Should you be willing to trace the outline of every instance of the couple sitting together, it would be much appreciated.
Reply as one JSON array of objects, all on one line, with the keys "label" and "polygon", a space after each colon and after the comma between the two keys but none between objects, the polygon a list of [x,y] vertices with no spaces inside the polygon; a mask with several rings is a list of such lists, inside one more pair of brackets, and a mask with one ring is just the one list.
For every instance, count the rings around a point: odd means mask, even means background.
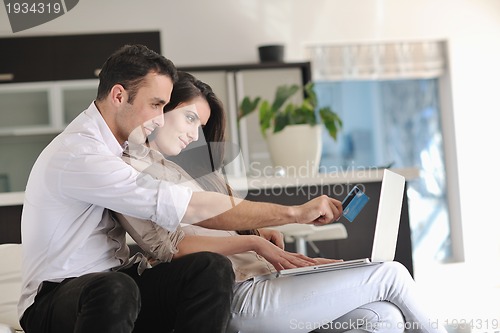
[{"label": "couple sitting together", "polygon": [[[285,251],[282,234],[264,227],[289,223],[326,224],[339,218],[342,212],[341,202],[323,195],[297,207],[251,202],[236,196],[220,173],[224,159],[225,119],[223,106],[210,87],[187,73],[178,72],[170,61],[140,45],[124,46],[112,55],[103,66],[96,100],[69,125],[42,153],[33,167],[28,183],[22,221],[24,255],[23,268],[23,292],[19,305],[22,326],[27,333],[47,332],[306,332],[314,330],[324,332],[446,332],[430,324],[436,320],[425,313],[414,282],[406,268],[396,262],[285,278],[263,279],[258,277],[284,269],[330,262],[334,259],[313,258]],[[126,230],[144,252],[131,257],[124,238]],[[202,135],[207,143],[203,149],[183,150]]]}]

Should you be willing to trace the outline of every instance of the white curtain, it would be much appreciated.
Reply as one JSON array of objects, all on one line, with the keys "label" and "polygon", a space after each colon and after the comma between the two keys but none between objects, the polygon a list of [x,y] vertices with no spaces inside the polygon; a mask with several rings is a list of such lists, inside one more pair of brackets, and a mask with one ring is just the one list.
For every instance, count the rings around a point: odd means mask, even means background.
[{"label": "white curtain", "polygon": [[326,80],[331,81],[354,80],[386,80],[412,78],[432,78],[439,77],[446,67],[445,42],[441,41],[422,41],[420,42],[400,42],[345,44],[316,44],[306,46],[306,55],[311,60],[313,80],[318,81]]}]

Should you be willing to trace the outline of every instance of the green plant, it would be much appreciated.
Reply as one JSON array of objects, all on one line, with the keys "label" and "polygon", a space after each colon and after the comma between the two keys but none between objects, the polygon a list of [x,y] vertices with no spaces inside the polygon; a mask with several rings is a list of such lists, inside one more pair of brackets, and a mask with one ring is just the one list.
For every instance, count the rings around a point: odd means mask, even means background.
[{"label": "green plant", "polygon": [[314,91],[314,84],[311,81],[304,86],[304,98],[301,104],[295,104],[287,101],[300,90],[299,85],[283,85],[278,87],[276,91],[274,100],[272,104],[266,100],[261,101],[261,97],[256,97],[254,100],[247,96],[242,100],[239,110],[238,120],[250,114],[259,108],[259,119],[262,135],[266,138],[266,132],[271,128],[273,133],[277,133],[289,125],[308,124],[312,126],[318,124],[323,123],[327,129],[331,137],[336,141],[338,133],[342,127],[342,121],[338,115],[329,107],[320,108],[317,113],[315,112],[317,107],[317,97]]}]

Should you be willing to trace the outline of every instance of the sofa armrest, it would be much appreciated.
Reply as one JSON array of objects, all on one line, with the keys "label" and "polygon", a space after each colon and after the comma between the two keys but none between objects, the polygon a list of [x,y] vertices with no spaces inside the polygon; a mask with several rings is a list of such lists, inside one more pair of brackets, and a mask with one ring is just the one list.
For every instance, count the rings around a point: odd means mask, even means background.
[{"label": "sofa armrest", "polygon": [[0,261],[1,259],[0,271],[0,333],[9,332],[14,332],[21,329],[18,319],[17,306],[20,297],[21,289],[21,272],[22,250],[22,244],[0,244]]}]

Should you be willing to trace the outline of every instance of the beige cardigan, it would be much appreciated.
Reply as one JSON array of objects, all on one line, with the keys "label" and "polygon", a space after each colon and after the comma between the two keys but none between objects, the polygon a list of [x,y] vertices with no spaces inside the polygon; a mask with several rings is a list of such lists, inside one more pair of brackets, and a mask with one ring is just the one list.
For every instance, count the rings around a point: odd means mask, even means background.
[{"label": "beige cardigan", "polygon": [[[162,262],[169,262],[178,251],[178,245],[185,235],[193,235],[223,237],[243,237],[232,231],[209,229],[194,225],[183,225],[178,227],[176,231],[170,232],[151,221],[139,219],[114,212],[116,219],[144,252],[146,256],[136,256],[129,264],[140,261],[140,273],[147,267],[152,267],[146,263],[153,265]],[[143,172],[144,176],[148,175],[180,185],[189,187],[194,191],[202,191],[201,187],[181,168],[176,164],[167,160],[157,151],[148,148],[142,145],[130,145],[124,153],[123,159],[139,171]],[[237,281],[243,281],[256,276],[263,275],[275,272],[274,267],[262,257],[253,251],[228,256],[232,263]]]}]

